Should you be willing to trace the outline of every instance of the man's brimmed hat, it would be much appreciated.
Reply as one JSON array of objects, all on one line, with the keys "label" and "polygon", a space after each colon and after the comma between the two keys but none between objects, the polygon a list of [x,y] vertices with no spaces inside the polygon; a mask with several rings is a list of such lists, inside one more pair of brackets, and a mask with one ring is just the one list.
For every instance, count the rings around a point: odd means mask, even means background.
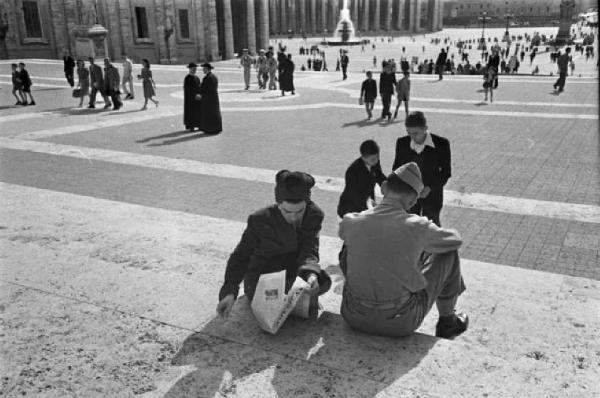
[{"label": "man's brimmed hat", "polygon": [[315,184],[314,178],[309,174],[297,171],[281,170],[276,174],[275,196],[276,202],[279,203],[286,201],[297,202],[303,200],[307,201],[310,200],[311,189]]},{"label": "man's brimmed hat", "polygon": [[200,66],[203,68],[208,68],[212,70],[213,69],[215,68],[209,63],[204,63]]},{"label": "man's brimmed hat", "polygon": [[424,184],[423,184],[420,170],[418,166],[415,162],[410,162],[403,165],[392,172],[404,182],[414,189],[417,194],[420,194],[424,188]]},{"label": "man's brimmed hat", "polygon": [[187,67],[188,68],[197,68],[198,65],[192,62],[188,64]]}]

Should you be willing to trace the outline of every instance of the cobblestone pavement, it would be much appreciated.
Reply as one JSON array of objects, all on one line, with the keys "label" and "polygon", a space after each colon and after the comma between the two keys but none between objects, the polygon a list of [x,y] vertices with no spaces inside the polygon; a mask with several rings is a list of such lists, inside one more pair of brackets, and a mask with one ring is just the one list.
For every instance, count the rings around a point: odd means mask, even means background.
[{"label": "cobblestone pavement", "polygon": [[[336,292],[324,302],[331,317],[323,320],[333,332],[319,324],[317,334],[298,324],[277,343],[251,328],[238,335],[212,320],[216,296],[228,254],[250,212],[272,202],[274,173],[281,168],[307,171],[319,177],[313,198],[327,213],[323,229],[325,263],[335,275],[337,219],[335,210],[345,168],[357,157],[360,142],[371,137],[380,143],[383,170],[390,172],[395,140],[405,134],[402,117],[391,123],[367,121],[355,98],[363,76],[353,71],[345,82],[337,73],[296,72],[296,96],[243,89],[242,72],[230,61],[215,64],[220,86],[224,132],[217,137],[185,132],[182,125],[181,89],[185,66],[153,66],[161,106],[140,112],[141,86],[136,84],[137,96],[119,111],[76,109],[59,62],[28,60],[37,106],[11,107],[9,64],[0,62],[0,195],[3,202],[1,237],[2,329],[2,354],[12,366],[1,364],[2,389],[9,397],[24,392],[41,396],[112,395],[185,396],[198,391],[201,383],[211,395],[235,396],[235,387],[270,388],[263,396],[399,396],[453,396],[441,383],[427,389],[418,387],[418,378],[469,380],[436,364],[439,358],[450,357],[465,376],[472,370],[459,362],[472,349],[478,352],[478,387],[452,390],[454,394],[503,396],[548,396],[547,391],[574,389],[573,397],[597,391],[590,380],[597,367],[598,348],[593,341],[599,330],[591,309],[598,299],[596,281],[600,279],[600,149],[597,78],[568,78],[565,93],[553,94],[553,77],[502,76],[493,103],[482,104],[481,81],[477,76],[447,76],[442,83],[424,75],[413,77],[411,108],[425,111],[431,131],[448,137],[452,145],[453,175],[448,184],[442,224],[460,230],[465,242],[460,252],[475,283],[467,308],[481,317],[471,336],[452,345],[430,339],[434,320],[428,320],[415,340],[400,343],[410,352],[407,362],[388,369],[385,361],[368,364],[371,368],[345,367],[328,360],[311,363],[302,349],[316,353],[320,335],[338,352],[358,340],[357,351],[341,352],[341,364],[365,358],[370,343],[388,361],[389,340],[368,341],[345,330],[335,309],[340,303]],[[97,358],[71,350],[75,343],[85,348],[93,338],[110,348]],[[43,359],[29,354],[41,349],[34,338],[45,328],[54,331],[42,341],[50,352]],[[92,383],[80,388],[93,371],[106,378],[118,375],[116,384]],[[112,332],[103,337],[83,325],[87,316],[91,325],[106,326]],[[295,381],[299,376],[316,378],[313,390]],[[66,371],[68,357],[83,370],[75,375]],[[244,311],[237,307],[236,329],[243,330]],[[521,390],[508,386],[517,368]],[[72,312],[87,314],[69,321],[62,317]],[[281,344],[300,339],[297,351]],[[512,290],[514,296],[504,297],[495,287]],[[32,319],[19,321],[17,313],[32,313]],[[500,333],[490,334],[493,325],[505,325]],[[543,333],[559,324],[548,341]],[[202,235],[209,224],[214,235]],[[255,362],[240,359],[244,356],[260,358]],[[120,353],[132,346],[139,352]],[[9,347],[6,337],[19,343]],[[361,384],[350,381],[359,374]],[[534,390],[540,379],[544,389]],[[73,339],[62,338],[68,330]],[[549,347],[561,345],[560,353]]]}]

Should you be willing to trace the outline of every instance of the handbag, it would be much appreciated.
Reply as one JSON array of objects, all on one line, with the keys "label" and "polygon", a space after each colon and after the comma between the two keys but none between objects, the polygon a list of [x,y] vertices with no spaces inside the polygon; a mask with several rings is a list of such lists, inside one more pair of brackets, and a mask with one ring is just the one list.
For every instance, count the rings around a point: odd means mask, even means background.
[{"label": "handbag", "polygon": [[72,93],[72,97],[75,98],[80,98],[81,96],[81,90],[80,88],[76,88],[74,89],[73,89]]}]

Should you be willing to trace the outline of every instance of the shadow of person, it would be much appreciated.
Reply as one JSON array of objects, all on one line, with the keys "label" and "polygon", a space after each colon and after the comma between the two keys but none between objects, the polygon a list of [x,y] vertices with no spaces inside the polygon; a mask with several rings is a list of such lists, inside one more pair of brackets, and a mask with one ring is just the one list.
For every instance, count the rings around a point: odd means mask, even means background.
[{"label": "shadow of person", "polygon": [[370,120],[362,119],[357,121],[344,123],[342,126],[344,128],[352,126],[363,127],[376,124],[379,122],[377,118],[373,118]]},{"label": "shadow of person", "polygon": [[144,143],[149,142],[153,140],[166,139],[171,138],[178,137],[182,135],[198,133],[185,129],[187,130],[182,130],[174,132],[153,136],[138,140],[134,141],[137,143]]},{"label": "shadow of person", "polygon": [[373,336],[353,331],[344,322],[340,314],[324,311],[315,319],[288,318],[276,335],[271,335],[259,329],[245,297],[241,297],[236,303],[228,320],[213,319],[199,331],[187,337],[172,360],[172,365],[187,367],[190,371],[171,385],[164,396],[170,398],[186,396],[207,397],[235,394],[265,397],[270,396],[290,397],[295,396],[372,396],[390,385],[417,366],[439,340],[434,337],[417,333],[405,338],[392,338]]},{"label": "shadow of person", "polygon": [[157,142],[146,145],[152,147],[160,146],[171,145],[194,140],[216,136],[215,134],[211,134],[198,132],[195,132],[195,134],[187,136],[163,141],[159,143]]}]

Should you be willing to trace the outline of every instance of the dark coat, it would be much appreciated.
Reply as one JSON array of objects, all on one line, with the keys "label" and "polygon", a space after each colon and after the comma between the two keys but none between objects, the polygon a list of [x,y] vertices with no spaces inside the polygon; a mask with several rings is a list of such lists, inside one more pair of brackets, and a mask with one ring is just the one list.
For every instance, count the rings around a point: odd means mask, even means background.
[{"label": "dark coat", "polygon": [[247,225],[240,241],[229,258],[226,268],[224,283],[219,292],[219,301],[229,294],[238,295],[239,285],[243,279],[245,295],[252,301],[260,275],[279,271],[286,270],[286,291],[290,288],[297,276],[307,279],[309,271],[317,274],[321,292],[328,290],[331,284],[331,280],[319,265],[319,233],[324,217],[323,211],[313,202],[309,200],[299,229],[286,222],[276,205],[269,206],[254,213],[248,217]]},{"label": "dark coat", "polygon": [[200,86],[200,94],[202,95],[201,104],[201,121],[200,130],[209,134],[219,134],[222,130],[222,122],[219,99],[218,92],[218,79],[211,71],[205,75]]},{"label": "dark coat", "polygon": [[382,72],[380,76],[379,87],[379,91],[381,95],[390,95],[394,93],[396,84],[396,80],[395,73],[389,73]]},{"label": "dark coat", "polygon": [[377,96],[377,84],[375,80],[373,79],[367,79],[365,80],[364,80],[361,86],[361,98],[364,94],[364,99],[366,102],[370,102],[374,100]]},{"label": "dark coat", "polygon": [[188,74],[184,80],[184,126],[189,129],[201,127],[201,101],[195,98],[197,94],[200,94],[200,79],[195,75]]},{"label": "dark coat", "polygon": [[441,51],[437,58],[436,62],[436,66],[441,67],[445,66],[446,61],[447,57],[447,53]]},{"label": "dark coat", "polygon": [[443,202],[443,187],[451,176],[451,159],[450,146],[449,142],[446,138],[431,134],[432,140],[436,148],[426,146],[422,153],[418,154],[410,148],[410,143],[411,139],[409,135],[397,139],[395,157],[393,165],[393,171],[402,165],[411,161],[417,163],[421,172],[424,185],[429,187],[431,191],[427,197],[421,200],[441,209]]},{"label": "dark coat", "polygon": [[90,73],[90,77],[91,85],[97,89],[102,90],[104,90],[104,81],[102,69],[99,65],[95,64],[89,66]]},{"label": "dark coat", "polygon": [[76,64],[72,56],[68,55],[64,56],[63,55],[64,71],[66,73],[73,74]]},{"label": "dark coat", "polygon": [[341,217],[350,212],[360,212],[367,209],[366,202],[368,198],[375,199],[374,190],[375,184],[381,185],[386,178],[381,169],[380,163],[372,167],[370,172],[360,156],[348,168],[345,175],[345,188],[341,195],[337,209],[337,213]]},{"label": "dark coat", "polygon": [[293,74],[295,67],[294,63],[286,58],[279,63],[280,70],[279,85],[280,90],[285,91],[295,91],[293,80]]}]

